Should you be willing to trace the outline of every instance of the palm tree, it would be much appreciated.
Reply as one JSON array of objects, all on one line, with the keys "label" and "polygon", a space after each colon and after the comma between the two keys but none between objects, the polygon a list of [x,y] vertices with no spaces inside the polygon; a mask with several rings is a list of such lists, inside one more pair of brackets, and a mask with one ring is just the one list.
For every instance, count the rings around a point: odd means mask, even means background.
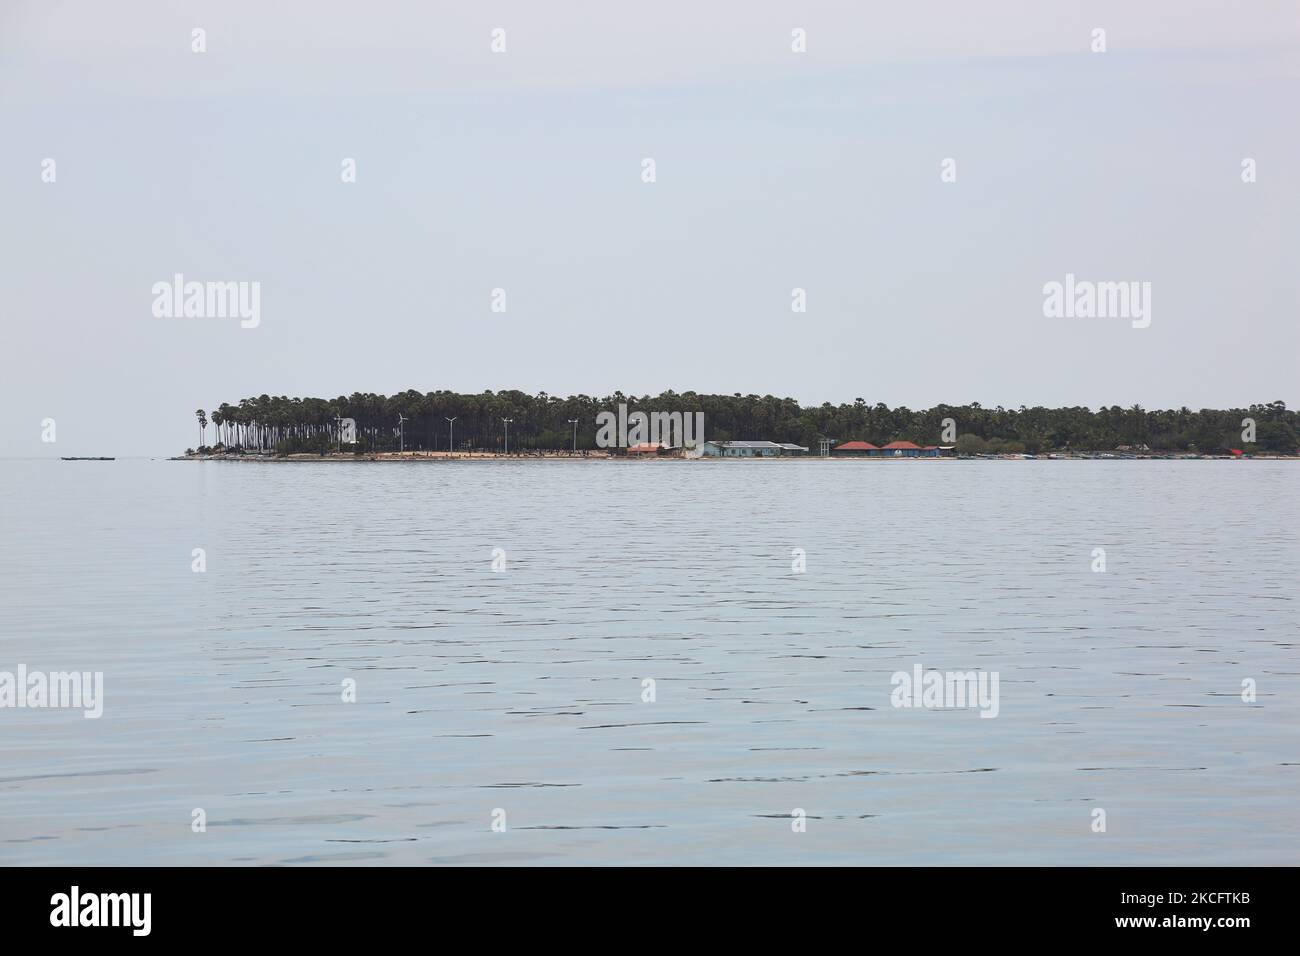
[{"label": "palm tree", "polygon": [[[625,402],[632,411],[703,411],[711,438],[764,438],[810,445],[820,436],[859,437],[882,443],[899,437],[930,444],[937,439],[943,417],[957,420],[961,434],[983,441],[1086,451],[1111,449],[1120,442],[1170,450],[1222,445],[1224,435],[1235,433],[1243,415],[1250,414],[1261,420],[1260,444],[1270,448],[1294,448],[1300,417],[1280,401],[1252,404],[1243,409],[1144,409],[1026,406],[985,408],[974,402],[963,405],[941,404],[929,409],[893,408],[865,397],[846,403],[802,407],[796,400],[768,395],[726,395],[670,391],[642,397],[618,392],[602,397],[579,394],[563,399],[541,391],[533,396],[513,388],[472,394],[407,390],[392,396],[358,392],[329,399],[262,395],[219,404],[210,416],[225,447],[314,452],[333,445],[337,417],[356,420],[358,441],[378,452],[403,444],[404,434],[389,424],[400,417],[410,424],[413,450],[434,446],[447,418],[456,417],[455,438],[462,447],[505,447],[501,418],[511,417],[510,449],[568,449],[573,445],[571,419],[593,424],[596,414]],[[205,447],[207,414],[199,409],[200,447]],[[590,448],[590,434],[578,436],[578,443]]]}]

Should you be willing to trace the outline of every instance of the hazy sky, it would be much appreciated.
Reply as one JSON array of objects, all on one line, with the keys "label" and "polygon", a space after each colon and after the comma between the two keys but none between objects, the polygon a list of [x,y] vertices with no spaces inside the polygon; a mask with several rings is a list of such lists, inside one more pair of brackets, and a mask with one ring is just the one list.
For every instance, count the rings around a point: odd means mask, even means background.
[{"label": "hazy sky", "polygon": [[[1279,399],[1300,405],[1300,7],[1294,0],[1095,2],[663,2],[213,2],[0,0],[0,454],[173,454],[196,442],[195,409],[262,393],[330,396],[357,391],[522,389],[560,394],[688,390],[789,395],[806,402],[949,403],[1225,407]],[[191,280],[260,282],[260,326],[244,330],[237,319],[155,318],[151,286],[178,273]],[[1151,282],[1151,327],[1136,330],[1126,318],[1044,318],[1043,286],[1070,273],[1083,280]],[[58,443],[41,443],[43,418],[56,419]],[[791,312],[793,288],[807,289],[807,313]],[[506,289],[507,312],[490,311],[492,289]],[[793,29],[806,29],[807,53],[791,52]],[[940,181],[943,159],[956,159],[957,182]],[[343,159],[356,159],[356,183],[341,182]],[[1242,159],[1256,160],[1257,182],[1242,182]],[[505,29],[506,52],[491,52],[492,29]],[[193,28],[206,30],[206,53],[192,52]],[[657,182],[641,181],[645,157],[655,159]],[[1106,53],[1091,52],[1096,27],[1105,29]],[[55,182],[42,181],[43,160],[55,160]]]}]

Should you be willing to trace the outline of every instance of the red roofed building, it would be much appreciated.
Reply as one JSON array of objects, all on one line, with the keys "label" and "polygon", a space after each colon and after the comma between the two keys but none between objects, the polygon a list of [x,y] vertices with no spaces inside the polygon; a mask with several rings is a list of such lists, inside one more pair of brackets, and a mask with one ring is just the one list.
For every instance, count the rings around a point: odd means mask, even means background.
[{"label": "red roofed building", "polygon": [[879,448],[871,443],[860,440],[856,441],[850,441],[834,447],[832,451],[832,455],[844,457],[858,457],[879,454]]},{"label": "red roofed building", "polygon": [[911,441],[892,441],[881,448],[882,453],[889,456],[902,457],[932,456],[937,455],[937,448],[932,451],[923,449]]}]

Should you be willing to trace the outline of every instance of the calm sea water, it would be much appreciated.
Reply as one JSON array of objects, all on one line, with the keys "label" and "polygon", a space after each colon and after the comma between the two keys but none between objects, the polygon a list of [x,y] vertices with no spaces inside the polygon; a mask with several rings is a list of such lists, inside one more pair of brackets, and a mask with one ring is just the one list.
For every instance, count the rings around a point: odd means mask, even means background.
[{"label": "calm sea water", "polygon": [[[0,709],[0,864],[1295,864],[1300,862],[1299,464],[1254,462],[525,462],[253,464],[122,460],[116,462],[0,461],[0,669],[103,671],[104,716],[90,721],[74,710]],[[922,667],[999,673],[999,715],[891,707],[891,674]],[[791,573],[794,548],[806,552],[806,573]],[[206,573],[192,572],[193,549],[206,550]],[[1106,833],[1093,833],[1094,808],[1106,810]],[[1093,572],[1094,548],[1105,548],[1106,573]],[[1242,680],[1256,681],[1257,700],[1242,701]],[[806,833],[792,830],[794,809],[807,812]],[[194,809],[206,812],[207,832],[192,831]],[[344,680],[355,680],[356,703],[342,702]]]}]

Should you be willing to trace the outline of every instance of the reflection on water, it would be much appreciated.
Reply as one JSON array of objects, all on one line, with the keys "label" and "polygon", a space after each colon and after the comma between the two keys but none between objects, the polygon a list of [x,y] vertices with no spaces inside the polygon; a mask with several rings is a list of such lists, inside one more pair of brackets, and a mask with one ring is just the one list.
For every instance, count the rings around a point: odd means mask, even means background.
[{"label": "reflection on water", "polygon": [[[361,465],[125,462],[0,461],[0,667],[104,672],[104,717],[92,721],[71,710],[0,709],[0,862],[12,864],[757,864],[1240,864],[1300,862],[1300,651],[1296,609],[1300,471],[1295,464],[1254,462],[477,462]],[[895,709],[890,675],[914,667],[1000,673],[998,718],[967,710]],[[1107,833],[1091,832],[1096,807],[1107,810]],[[1092,573],[1093,549],[1105,548],[1107,572]],[[191,572],[193,549],[206,550],[206,573]],[[807,572],[791,573],[794,548],[806,551]],[[1242,702],[1245,678],[1257,682],[1257,701]],[[795,808],[806,813],[806,833],[791,828]],[[493,549],[505,550],[505,571],[492,571]],[[344,680],[355,680],[355,703],[343,703]]]}]

